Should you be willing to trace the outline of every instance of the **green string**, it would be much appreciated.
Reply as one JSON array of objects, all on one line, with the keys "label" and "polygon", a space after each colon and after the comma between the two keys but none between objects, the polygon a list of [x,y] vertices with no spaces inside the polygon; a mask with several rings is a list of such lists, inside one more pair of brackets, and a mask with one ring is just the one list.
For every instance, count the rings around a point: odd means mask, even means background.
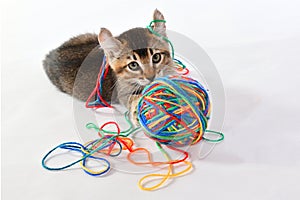
[{"label": "green string", "polygon": [[152,25],[153,23],[160,22],[166,23],[166,20],[152,20],[148,26],[146,27],[148,28],[150,32],[159,37],[160,37],[167,42],[168,42],[171,47],[172,53],[172,59],[174,59],[174,48],[172,42],[166,37],[153,30]]},{"label": "green string", "polygon": [[[106,140],[105,141],[101,146],[102,147],[104,147],[108,142],[113,140],[117,137],[127,137],[132,134],[141,129],[138,127],[134,128],[133,124],[129,118],[128,113],[128,111],[124,113],[126,122],[129,124],[129,128],[126,130],[120,132],[120,134],[117,133],[119,132],[106,130],[105,129],[101,129],[96,125],[94,123],[90,123],[86,124],[86,128],[90,129],[94,129],[95,131],[100,132],[103,136],[95,141],[94,142],[92,146],[88,149],[93,149],[93,147],[97,145],[99,143],[104,139],[105,139],[106,134],[113,134],[116,136],[111,137]],[[98,147],[97,149],[99,149]]]},{"label": "green string", "polygon": [[155,35],[163,39],[164,40],[170,45],[171,49],[172,58],[174,62],[175,62],[183,68],[181,69],[185,69],[186,67],[187,66],[180,61],[181,60],[175,59],[174,52],[174,47],[171,41],[166,37],[153,30],[153,26],[152,24],[157,22],[161,22],[166,23],[166,20],[152,20],[148,26],[147,27],[150,32]]},{"label": "green string", "polygon": [[[128,111],[127,110],[124,114],[125,118],[126,121],[129,126],[129,128],[127,130],[121,131],[119,136],[121,136],[126,137],[140,129],[140,127],[138,127],[134,128],[133,124],[129,118],[128,113]],[[101,133],[102,134],[116,134],[117,136],[118,132],[106,130],[104,129],[99,129],[99,127],[93,123],[88,123],[87,125],[86,123],[86,128],[90,129],[94,129],[96,131]]]},{"label": "green string", "polygon": [[211,139],[204,137],[204,136],[203,134],[203,138],[202,136],[203,140],[210,142],[216,143],[220,142],[224,140],[224,134],[220,132],[209,130],[205,130],[205,134],[206,132],[208,133],[212,133],[216,135],[221,136],[217,139]]},{"label": "green string", "polygon": [[169,160],[171,159],[169,155],[166,151],[164,148],[163,150],[163,148],[159,142],[155,142],[156,145],[160,152]]}]

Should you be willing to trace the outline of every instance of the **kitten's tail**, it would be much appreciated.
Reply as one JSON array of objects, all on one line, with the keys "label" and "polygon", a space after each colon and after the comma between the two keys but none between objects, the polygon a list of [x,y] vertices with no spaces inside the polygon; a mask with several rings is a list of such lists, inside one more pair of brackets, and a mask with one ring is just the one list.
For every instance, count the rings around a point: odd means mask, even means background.
[{"label": "kitten's tail", "polygon": [[[67,41],[57,48],[49,52],[49,53],[46,57],[43,62],[43,66],[46,73],[53,84],[61,91],[71,95],[73,94],[73,89],[76,76],[79,68],[84,60],[91,51],[99,44],[98,42],[97,35],[88,33],[74,37]],[[78,98],[85,100],[86,95]]]}]

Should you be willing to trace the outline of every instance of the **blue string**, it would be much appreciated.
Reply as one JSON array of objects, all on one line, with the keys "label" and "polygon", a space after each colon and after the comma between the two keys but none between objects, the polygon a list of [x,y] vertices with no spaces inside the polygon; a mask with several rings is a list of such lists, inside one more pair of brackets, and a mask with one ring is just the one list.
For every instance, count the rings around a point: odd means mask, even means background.
[{"label": "blue string", "polygon": [[[104,158],[93,156],[91,155],[98,151],[103,149],[113,144],[114,143],[110,143],[107,145],[103,145],[92,151],[90,151],[87,147],[93,143],[89,143],[86,147],[79,143],[75,142],[67,142],[59,145],[55,147],[51,150],[43,157],[42,161],[42,165],[45,169],[53,171],[63,170],[68,168],[82,161],[83,161],[83,166],[86,166],[87,159],[94,159],[104,161],[106,164],[106,168],[105,170],[95,174],[89,172],[84,169],[85,172],[90,175],[94,176],[98,176],[104,174],[109,171],[110,167],[110,165],[109,161]],[[58,149],[64,149],[74,151],[81,153],[83,157],[71,163],[61,167],[48,167],[46,164],[46,160],[50,154],[56,150]],[[115,140],[118,144],[120,146],[121,146],[120,142]],[[113,155],[114,156],[118,155],[121,153],[119,151],[119,154]],[[86,151],[90,153],[86,153],[83,151]]]},{"label": "blue string", "polygon": [[[195,127],[198,123],[200,124],[195,132],[199,131],[200,127],[203,127],[204,131],[206,130],[208,117],[207,115],[209,107],[209,98],[205,88],[199,83],[193,79],[187,80],[179,77],[175,78],[165,77],[161,77],[156,79],[156,80],[152,85],[145,88],[142,93],[142,97],[149,96],[153,96],[159,99],[160,98],[164,99],[166,96],[155,96],[156,93],[162,90],[166,93],[171,94],[175,94],[175,98],[168,96],[167,100],[181,106],[187,106],[192,108],[197,116],[199,116],[200,121],[195,120],[188,112],[177,114],[172,111],[179,108],[173,104],[170,108],[164,108],[166,112],[174,117],[179,120],[183,120],[187,124],[192,127]],[[173,146],[178,144],[183,145],[189,145],[191,140],[190,139],[193,133],[188,133],[185,129],[175,130],[172,128],[169,131],[168,127],[179,127],[176,120],[161,121],[153,127],[150,128],[148,125],[151,124],[159,118],[159,114],[149,119],[146,115],[150,108],[154,108],[158,111],[158,108],[153,107],[152,103],[146,100],[142,102],[144,103],[139,102],[137,109],[140,114],[138,116],[140,124],[150,137],[152,137],[156,139],[162,144]],[[191,95],[186,91],[180,87],[180,83],[189,85],[202,92],[205,104],[204,105],[200,104],[197,106],[195,102],[199,101],[198,97]],[[184,102],[180,101],[184,98]]]}]

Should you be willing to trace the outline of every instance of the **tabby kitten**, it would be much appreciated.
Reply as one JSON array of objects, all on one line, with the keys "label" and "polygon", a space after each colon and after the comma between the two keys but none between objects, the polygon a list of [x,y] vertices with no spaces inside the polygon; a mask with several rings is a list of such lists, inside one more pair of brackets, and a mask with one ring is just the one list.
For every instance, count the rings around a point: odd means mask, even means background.
[{"label": "tabby kitten", "polygon": [[[71,95],[80,100],[86,101],[95,86],[101,63],[104,55],[105,55],[109,64],[109,70],[103,84],[103,97],[105,101],[120,103],[129,109],[131,119],[137,124],[136,113],[136,106],[141,92],[144,87],[152,82],[155,78],[176,73],[169,49],[168,43],[161,38],[152,33],[146,28],[134,28],[127,31],[116,37],[114,37],[108,29],[102,28],[98,36],[94,34],[85,34],[72,38],[56,49],[52,50],[46,57],[43,63],[45,71],[53,84],[61,91]],[[166,37],[166,28],[164,22],[156,22],[152,28],[156,32]],[[164,20],[162,13],[156,9],[153,16],[153,20]]]}]

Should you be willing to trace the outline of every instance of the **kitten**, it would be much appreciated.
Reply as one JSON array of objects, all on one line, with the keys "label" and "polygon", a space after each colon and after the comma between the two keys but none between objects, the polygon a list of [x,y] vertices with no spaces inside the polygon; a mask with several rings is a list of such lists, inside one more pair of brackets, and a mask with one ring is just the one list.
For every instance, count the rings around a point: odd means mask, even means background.
[{"label": "kitten", "polygon": [[[168,43],[161,38],[152,33],[146,28],[134,28],[127,31],[116,37],[114,37],[108,29],[102,28],[98,36],[95,34],[85,34],[72,38],[56,49],[52,50],[46,57],[43,63],[46,73],[53,84],[61,91],[71,95],[80,100],[86,101],[95,86],[101,63],[104,55],[105,55],[109,64],[109,70],[103,84],[103,99],[109,102],[118,102],[125,106],[129,109],[131,118],[137,125],[136,112],[136,108],[142,89],[156,78],[176,73],[173,61],[170,52]],[[153,30],[161,35],[166,37],[166,28],[164,22],[154,22]],[[153,20],[164,20],[162,13],[156,9],[153,16]]]}]

